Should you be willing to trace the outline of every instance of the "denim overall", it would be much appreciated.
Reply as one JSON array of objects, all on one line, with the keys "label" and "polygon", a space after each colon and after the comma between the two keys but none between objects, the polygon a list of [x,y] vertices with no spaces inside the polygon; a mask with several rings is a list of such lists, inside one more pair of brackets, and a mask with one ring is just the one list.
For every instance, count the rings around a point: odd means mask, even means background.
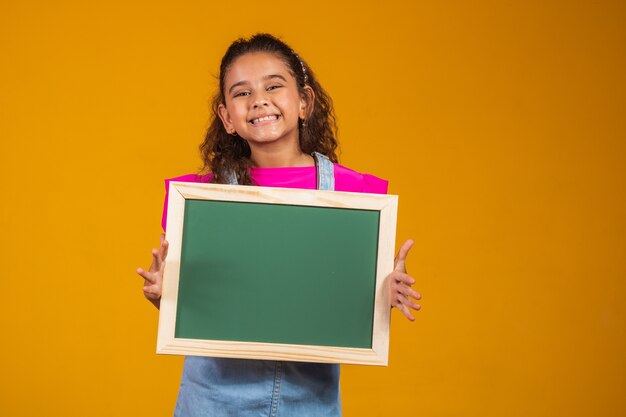
[{"label": "denim overall", "polygon": [[[179,393],[174,414],[175,417],[306,417],[334,417],[341,416],[341,407],[339,389],[339,365],[335,364],[219,358],[187,356],[185,360]],[[334,190],[334,168],[332,162],[325,156],[314,152],[317,170],[317,188],[321,190]],[[229,175],[229,184],[237,184],[236,176]]]}]

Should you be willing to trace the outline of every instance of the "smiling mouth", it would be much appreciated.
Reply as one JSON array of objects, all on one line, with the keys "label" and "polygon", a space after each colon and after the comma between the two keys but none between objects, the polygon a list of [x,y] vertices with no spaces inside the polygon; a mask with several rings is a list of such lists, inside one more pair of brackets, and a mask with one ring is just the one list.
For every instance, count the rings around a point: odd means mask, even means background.
[{"label": "smiling mouth", "polygon": [[281,116],[277,115],[267,115],[269,116],[265,116],[258,118],[250,120],[249,123],[253,124],[253,125],[257,124],[261,122],[279,120],[277,119]]}]

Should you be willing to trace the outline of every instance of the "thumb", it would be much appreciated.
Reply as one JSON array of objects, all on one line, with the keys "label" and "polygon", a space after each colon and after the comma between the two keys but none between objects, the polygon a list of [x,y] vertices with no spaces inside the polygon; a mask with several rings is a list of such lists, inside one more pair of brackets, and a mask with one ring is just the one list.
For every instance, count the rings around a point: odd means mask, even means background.
[{"label": "thumb", "polygon": [[399,271],[406,271],[405,262],[406,258],[410,250],[414,244],[414,240],[408,239],[410,240],[405,241],[398,252],[397,257],[396,255],[394,266],[394,270]]}]

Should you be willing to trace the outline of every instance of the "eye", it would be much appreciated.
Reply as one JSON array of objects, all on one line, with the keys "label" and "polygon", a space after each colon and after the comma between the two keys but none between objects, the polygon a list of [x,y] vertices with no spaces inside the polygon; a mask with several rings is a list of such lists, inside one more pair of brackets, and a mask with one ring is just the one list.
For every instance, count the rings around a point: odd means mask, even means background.
[{"label": "eye", "polygon": [[280,88],[283,86],[281,85],[272,85],[268,87],[267,90],[270,91],[275,89]]},{"label": "eye", "polygon": [[239,97],[246,96],[250,94],[248,91],[240,91],[242,92],[238,92],[233,95],[233,97]]}]

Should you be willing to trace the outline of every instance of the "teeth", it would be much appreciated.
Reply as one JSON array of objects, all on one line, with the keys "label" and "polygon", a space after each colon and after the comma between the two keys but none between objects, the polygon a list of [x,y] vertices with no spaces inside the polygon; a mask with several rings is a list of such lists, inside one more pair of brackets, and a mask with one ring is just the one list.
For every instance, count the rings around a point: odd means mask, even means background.
[{"label": "teeth", "polygon": [[269,115],[271,116],[267,116],[255,119],[252,120],[252,124],[255,124],[259,122],[273,120],[277,120],[279,116],[275,115]]}]

